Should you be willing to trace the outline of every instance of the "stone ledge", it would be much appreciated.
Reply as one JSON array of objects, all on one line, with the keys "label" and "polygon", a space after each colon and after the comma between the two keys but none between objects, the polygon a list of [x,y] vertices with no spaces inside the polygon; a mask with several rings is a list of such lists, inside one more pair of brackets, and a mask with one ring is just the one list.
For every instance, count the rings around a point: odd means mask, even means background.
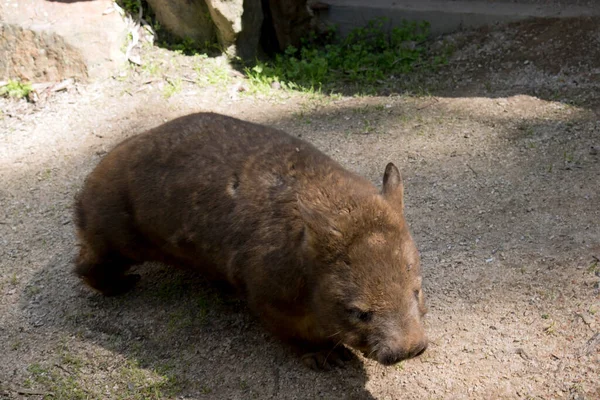
[{"label": "stone ledge", "polygon": [[126,61],[121,49],[126,40],[127,28],[126,22],[116,10],[110,12],[113,2],[109,0],[81,1],[13,0],[0,0],[0,21],[2,32],[0,39],[0,53],[3,57],[0,61],[0,79],[19,78],[32,81],[57,80],[71,78],[96,80],[109,76]]}]

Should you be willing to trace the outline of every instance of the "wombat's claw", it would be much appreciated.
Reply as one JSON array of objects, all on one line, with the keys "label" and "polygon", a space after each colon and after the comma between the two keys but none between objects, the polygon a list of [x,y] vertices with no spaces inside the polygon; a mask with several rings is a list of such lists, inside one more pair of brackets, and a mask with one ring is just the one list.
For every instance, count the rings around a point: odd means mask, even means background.
[{"label": "wombat's claw", "polygon": [[314,370],[323,370],[328,371],[335,367],[344,368],[346,362],[352,359],[352,354],[347,348],[340,346],[333,349],[329,349],[305,354],[301,357],[303,363],[310,368]]},{"label": "wombat's claw", "polygon": [[105,296],[116,296],[121,295],[131,290],[137,283],[142,277],[138,274],[126,274],[117,282],[108,289],[102,291]]}]

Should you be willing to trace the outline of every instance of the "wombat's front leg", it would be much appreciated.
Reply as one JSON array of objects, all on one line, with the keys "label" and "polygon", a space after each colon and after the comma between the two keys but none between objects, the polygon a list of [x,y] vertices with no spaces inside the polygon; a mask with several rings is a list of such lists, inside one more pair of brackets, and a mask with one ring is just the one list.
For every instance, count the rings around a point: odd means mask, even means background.
[{"label": "wombat's front leg", "polygon": [[334,336],[323,338],[321,333],[314,334],[317,330],[312,317],[308,316],[302,317],[293,317],[281,312],[277,308],[270,306],[269,302],[259,297],[250,296],[250,305],[262,318],[264,324],[274,333],[291,345],[306,366],[314,370],[330,370],[334,367],[343,367],[346,362],[354,358],[354,354],[349,350]]},{"label": "wombat's front leg", "polygon": [[312,349],[301,356],[302,362],[308,367],[314,370],[324,370],[328,371],[335,367],[344,368],[347,362],[351,361],[355,357],[353,353],[342,344],[331,343],[331,346],[321,346]]},{"label": "wombat's front leg", "polygon": [[124,274],[133,263],[132,261],[117,254],[108,254],[98,255],[87,243],[83,243],[74,271],[86,284],[99,291],[106,296],[114,296],[122,294],[132,289],[139,280],[140,276],[136,274]]}]

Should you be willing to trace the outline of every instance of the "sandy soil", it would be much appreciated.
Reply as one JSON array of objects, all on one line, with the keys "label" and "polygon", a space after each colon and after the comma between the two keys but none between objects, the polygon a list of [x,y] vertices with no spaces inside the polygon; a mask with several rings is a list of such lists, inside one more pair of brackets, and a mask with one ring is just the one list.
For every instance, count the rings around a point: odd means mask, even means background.
[{"label": "sandy soil", "polygon": [[[237,91],[244,80],[236,75],[204,88],[189,81],[198,78],[197,60],[155,49],[147,51],[145,61],[157,67],[125,71],[114,79],[87,85],[77,84],[32,104],[1,99],[0,132],[0,398],[197,399],[324,399],[600,398],[600,21],[584,20],[522,23],[453,35],[443,40],[456,48],[446,69],[420,79],[420,96],[393,90],[376,97],[334,97],[293,94],[277,91],[255,95]],[[139,288],[123,297],[107,299],[86,289],[70,272],[76,251],[72,213],[73,197],[101,156],[124,138],[176,116],[207,109],[282,128],[313,143],[340,162],[379,184],[385,163],[395,161],[405,178],[407,217],[422,254],[425,289],[430,310],[427,321],[431,344],[424,356],[389,368],[359,357],[344,369],[320,373],[307,370],[286,347],[266,333],[243,305],[196,276],[160,265],[144,265]],[[170,81],[181,88],[167,98]]]}]

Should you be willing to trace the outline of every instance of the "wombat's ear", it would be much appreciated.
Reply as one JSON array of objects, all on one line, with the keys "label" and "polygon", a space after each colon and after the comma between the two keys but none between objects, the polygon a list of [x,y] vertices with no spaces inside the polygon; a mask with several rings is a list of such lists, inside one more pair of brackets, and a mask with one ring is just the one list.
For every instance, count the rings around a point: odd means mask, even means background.
[{"label": "wombat's ear", "polygon": [[386,167],[383,178],[383,182],[382,195],[389,201],[403,209],[403,184],[401,175],[399,171],[395,165],[389,162]]}]

